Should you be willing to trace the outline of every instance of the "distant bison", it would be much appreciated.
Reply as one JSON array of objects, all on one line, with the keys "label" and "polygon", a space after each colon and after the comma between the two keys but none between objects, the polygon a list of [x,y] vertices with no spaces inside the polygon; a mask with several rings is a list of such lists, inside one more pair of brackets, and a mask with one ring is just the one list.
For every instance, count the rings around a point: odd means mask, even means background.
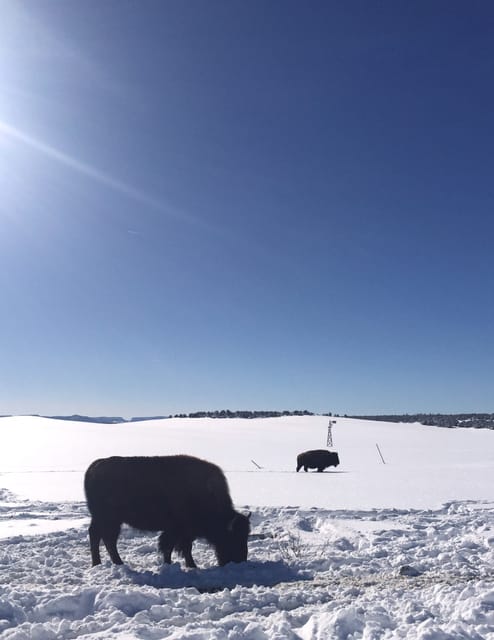
[{"label": "distant bison", "polygon": [[191,553],[193,540],[204,537],[214,547],[219,565],[224,565],[229,562],[244,562],[247,558],[247,543],[250,527],[249,517],[234,510],[226,479],[221,469],[210,462],[186,455],[159,457],[112,457],[94,461],[86,471],[84,483],[88,507],[92,518],[89,528],[90,546],[93,566],[100,564],[100,541],[103,540],[112,561],[117,564],[123,564],[117,549],[117,542],[122,522],[141,530],[160,531],[159,544],[165,563],[171,563],[171,556],[174,549],[182,554],[188,567],[196,567]]},{"label": "distant bison", "polygon": [[309,468],[317,468],[317,472],[321,472],[326,468],[332,466],[339,466],[339,457],[337,452],[332,452],[325,450],[310,450],[297,455],[297,466],[296,470],[297,472],[303,467],[305,472],[307,472]]}]

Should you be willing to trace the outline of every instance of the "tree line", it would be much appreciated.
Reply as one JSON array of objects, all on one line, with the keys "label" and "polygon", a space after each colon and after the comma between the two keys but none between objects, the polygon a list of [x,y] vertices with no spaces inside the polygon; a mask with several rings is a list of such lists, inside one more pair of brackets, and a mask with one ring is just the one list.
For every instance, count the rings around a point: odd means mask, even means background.
[{"label": "tree line", "polygon": [[449,414],[442,414],[438,413],[434,414],[419,413],[417,414],[404,414],[361,416],[348,416],[357,419],[373,420],[384,422],[393,422],[408,423],[417,422],[424,425],[450,428],[459,427],[484,428],[494,429],[494,413],[471,413]]},{"label": "tree line", "polygon": [[176,414],[171,417],[180,418],[206,418],[244,418],[248,419],[261,418],[269,418],[289,416],[304,416],[315,415],[311,412],[306,410],[294,410],[290,411],[286,410],[282,411],[262,410],[257,410],[253,411],[249,410],[238,410],[232,411],[228,409],[222,409],[224,410],[206,411],[199,411],[186,414]]}]

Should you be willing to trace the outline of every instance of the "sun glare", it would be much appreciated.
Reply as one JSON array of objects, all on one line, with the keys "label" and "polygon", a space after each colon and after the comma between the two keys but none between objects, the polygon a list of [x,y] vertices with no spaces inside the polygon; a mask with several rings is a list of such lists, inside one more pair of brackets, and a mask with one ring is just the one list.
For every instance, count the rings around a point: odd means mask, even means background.
[{"label": "sun glare", "polygon": [[47,158],[61,164],[65,167],[110,189],[115,192],[132,199],[153,209],[158,210],[170,216],[192,223],[200,222],[192,216],[183,213],[163,203],[163,201],[153,197],[134,187],[125,183],[62,151],[26,133],[4,121],[0,120],[0,139],[2,138],[20,143],[25,147],[35,152],[41,153]]}]

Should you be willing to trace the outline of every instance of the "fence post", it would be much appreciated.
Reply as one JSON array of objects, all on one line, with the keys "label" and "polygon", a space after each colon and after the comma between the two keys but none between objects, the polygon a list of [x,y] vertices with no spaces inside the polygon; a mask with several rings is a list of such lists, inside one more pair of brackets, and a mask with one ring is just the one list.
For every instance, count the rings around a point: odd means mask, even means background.
[{"label": "fence post", "polygon": [[383,463],[384,464],[386,464],[380,449],[377,443],[376,442],[376,447],[378,451],[380,456]]}]

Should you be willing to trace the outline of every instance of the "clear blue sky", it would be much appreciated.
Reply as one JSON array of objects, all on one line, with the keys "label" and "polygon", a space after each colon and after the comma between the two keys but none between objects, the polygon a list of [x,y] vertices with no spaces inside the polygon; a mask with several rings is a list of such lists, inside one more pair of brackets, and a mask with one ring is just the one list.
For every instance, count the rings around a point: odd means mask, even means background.
[{"label": "clear blue sky", "polygon": [[351,2],[113,0],[4,2],[0,27],[0,413],[150,415],[209,409],[306,409],[347,413],[494,411],[494,6],[489,2]]}]

